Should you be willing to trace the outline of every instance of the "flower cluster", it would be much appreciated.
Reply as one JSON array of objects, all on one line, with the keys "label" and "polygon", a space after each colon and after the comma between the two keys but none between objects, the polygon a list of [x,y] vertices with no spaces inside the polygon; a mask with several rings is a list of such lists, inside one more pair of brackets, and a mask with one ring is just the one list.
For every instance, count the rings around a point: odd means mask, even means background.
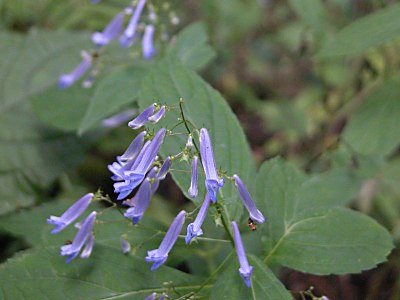
[{"label": "flower cluster", "polygon": [[[128,48],[133,44],[137,36],[139,21],[146,4],[146,0],[139,0],[135,7],[131,6],[127,7],[117,14],[101,32],[96,32],[92,34],[91,39],[98,50],[108,44],[113,40],[119,38],[119,43],[122,48]],[[88,71],[99,52],[95,51],[95,56],[85,51],[82,51],[82,62],[71,72],[67,74],[62,74],[59,78],[59,88],[64,89],[70,86],[79,79]],[[149,8],[149,23],[144,28],[142,39],[142,54],[145,59],[150,59],[157,53],[153,43],[153,38],[155,31],[156,14]],[[126,15],[131,15],[129,22],[125,29],[123,29],[124,19]],[[93,76],[89,76],[89,78],[84,82],[84,86],[90,86],[93,80]],[[92,3],[96,3],[100,1],[92,1]]]},{"label": "flower cluster", "polygon": [[[121,156],[117,156],[116,161],[108,166],[114,185],[114,192],[118,195],[116,200],[123,200],[122,205],[128,206],[123,216],[131,220],[133,224],[138,224],[144,215],[152,197],[158,188],[160,181],[164,179],[169,171],[174,160],[181,155],[185,159],[191,159],[191,182],[188,191],[189,196],[195,199],[198,195],[198,163],[201,162],[204,171],[205,179],[204,185],[205,197],[197,215],[194,221],[188,225],[185,240],[186,244],[190,244],[193,239],[203,235],[202,225],[209,209],[210,205],[217,205],[218,192],[224,185],[224,177],[233,181],[235,185],[252,222],[263,223],[265,219],[262,213],[258,210],[241,178],[235,174],[231,177],[217,171],[210,135],[206,128],[202,128],[198,131],[188,133],[188,139],[184,149],[180,154],[168,156],[162,161],[159,156],[159,152],[164,140],[171,133],[164,128],[160,128],[154,135],[144,131],[138,133],[126,150]],[[147,252],[146,261],[153,263],[151,270],[153,271],[160,267],[167,259],[170,252],[177,240],[187,217],[186,211],[182,210],[175,217],[158,248]],[[94,238],[92,229],[97,213],[93,212],[80,224],[78,233],[72,243],[61,247],[61,255],[68,255],[67,263],[78,255],[84,246],[81,257],[88,257],[93,246]],[[74,221],[88,206],[94,194],[88,194],[73,205],[60,217],[51,216],[47,221],[56,226],[52,233],[59,232]],[[247,286],[251,286],[250,279],[253,267],[248,263],[238,227],[235,221],[231,222],[234,243],[240,265],[239,272]],[[141,129],[147,122],[156,123],[162,119],[167,111],[167,107],[153,104],[148,107],[134,119],[129,122],[128,126],[133,129]],[[122,251],[126,254],[130,252],[131,248],[125,236],[121,241]],[[199,139],[193,140],[193,134],[197,135]],[[128,197],[136,190],[134,197]],[[196,145],[198,141],[200,146],[198,151]]]}]

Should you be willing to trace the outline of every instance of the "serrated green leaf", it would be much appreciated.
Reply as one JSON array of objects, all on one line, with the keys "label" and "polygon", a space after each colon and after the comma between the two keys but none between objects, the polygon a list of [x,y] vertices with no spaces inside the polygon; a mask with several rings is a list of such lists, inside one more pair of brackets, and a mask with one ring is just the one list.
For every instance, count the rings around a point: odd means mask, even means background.
[{"label": "serrated green leaf", "polygon": [[[275,159],[263,164],[257,177],[257,195],[259,207],[266,217],[266,225],[259,226],[264,235],[266,254],[264,261],[268,263],[276,263],[305,272],[317,274],[333,274],[354,273],[371,268],[384,261],[393,247],[390,235],[385,229],[370,218],[361,214],[338,206],[347,202],[342,199],[347,199],[356,192],[360,184],[357,179],[351,187],[346,181],[341,182],[322,175],[316,185],[314,178],[309,179],[292,166],[280,159]],[[315,185],[315,195],[310,194],[312,185]],[[319,196],[320,203],[316,202]]]},{"label": "serrated green leaf", "polygon": [[170,293],[175,297],[177,292],[182,293],[189,292],[199,287],[197,278],[177,270],[163,266],[154,272],[149,270],[149,265],[142,257],[128,256],[102,245],[95,245],[91,257],[87,259],[77,259],[69,264],[65,264],[64,260],[59,258],[59,248],[49,247],[28,251],[0,266],[0,286],[1,294],[4,299],[74,299],[78,300],[97,299],[143,299],[155,291],[160,295],[168,289],[164,284],[169,282],[173,288]]},{"label": "serrated green leaf", "polygon": [[323,58],[336,56],[359,55],[363,53],[371,48],[380,46],[387,42],[400,37],[400,17],[400,4],[394,4],[354,21],[337,33],[323,45],[317,56],[319,58]]},{"label": "serrated green leaf", "polygon": [[25,36],[1,32],[0,37],[0,50],[2,54],[0,58],[0,79],[2,83],[0,90],[0,141],[1,145],[0,176],[0,215],[18,207],[30,205],[34,200],[34,191],[44,187],[62,172],[82,161],[83,156],[82,145],[76,137],[46,128],[33,114],[26,100],[29,96],[39,92],[55,84],[56,79],[63,68],[70,68],[70,60],[66,54],[82,45],[82,35],[77,35],[58,32],[33,32]]},{"label": "serrated green leaf", "polygon": [[279,280],[267,266],[255,256],[250,255],[248,256],[249,264],[254,267],[251,278],[251,288],[248,288],[245,284],[238,271],[239,267],[239,264],[231,259],[229,266],[219,277],[212,289],[210,299],[278,299],[283,300],[288,299],[292,299],[291,295]]},{"label": "serrated green leaf", "polygon": [[[239,174],[245,183],[250,182],[250,174],[254,167],[251,153],[241,126],[229,107],[219,93],[210,86],[192,71],[179,64],[168,61],[164,61],[153,67],[144,81],[139,101],[139,105],[141,110],[156,101],[170,105],[176,105],[180,98],[184,99],[183,109],[186,118],[199,129],[207,126],[211,135],[217,168],[220,167],[229,174]],[[223,198],[231,215],[238,217],[242,210],[242,205],[235,186],[227,179],[223,188]],[[164,141],[161,151],[163,156],[178,154],[186,142],[187,136],[183,135],[168,136]],[[174,162],[174,166],[173,177],[183,192],[187,195],[187,191],[190,184],[190,173],[180,172],[178,170],[190,170],[190,164]],[[177,108],[167,113],[164,119],[160,122],[160,126],[176,124],[179,111]],[[183,133],[186,129],[181,125],[178,130]],[[199,180],[200,184],[205,181],[203,176]],[[201,194],[197,199],[197,203],[202,200]],[[200,185],[200,191],[203,191]]]},{"label": "serrated green leaf", "polygon": [[194,23],[182,30],[177,37],[174,45],[168,51],[168,55],[172,58],[178,59],[181,63],[190,68],[194,70],[199,70],[210,62],[215,56],[215,52],[207,43],[208,38],[204,24],[200,23]]},{"label": "serrated green leaf", "polygon": [[393,152],[398,146],[400,142],[400,88],[399,86],[400,82],[397,78],[384,83],[370,95],[365,100],[351,118],[343,133],[343,137],[346,141],[356,152],[367,155],[386,156]]},{"label": "serrated green leaf", "polygon": [[96,85],[96,89],[90,100],[90,103],[80,124],[78,132],[80,134],[97,125],[103,119],[119,111],[124,106],[134,101],[138,96],[141,86],[141,82],[147,71],[146,65],[137,65],[135,66],[118,70],[108,75],[99,81]]}]

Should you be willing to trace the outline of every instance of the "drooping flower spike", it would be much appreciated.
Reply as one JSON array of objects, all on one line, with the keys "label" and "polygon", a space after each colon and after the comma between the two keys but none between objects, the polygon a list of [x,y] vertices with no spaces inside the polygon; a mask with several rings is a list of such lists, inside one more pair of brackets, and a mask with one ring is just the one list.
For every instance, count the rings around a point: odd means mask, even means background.
[{"label": "drooping flower spike", "polygon": [[128,109],[124,111],[116,114],[108,118],[102,120],[101,125],[104,127],[109,128],[113,128],[125,123],[127,121],[137,114],[137,110],[135,109]]},{"label": "drooping flower spike", "polygon": [[133,43],[134,40],[137,27],[142,11],[146,2],[146,0],[139,0],[139,1],[131,18],[128,25],[120,38],[120,43],[121,47],[125,48],[130,47]]},{"label": "drooping flower spike", "polygon": [[137,129],[143,126],[153,114],[155,109],[155,105],[153,104],[152,104],[149,106],[141,113],[134,119],[128,123],[128,126],[133,129]]},{"label": "drooping flower spike", "polygon": [[245,283],[247,287],[251,288],[251,283],[250,279],[252,272],[253,266],[250,266],[247,259],[243,245],[239,230],[237,225],[235,221],[231,222],[232,227],[235,246],[240,266],[239,271],[239,272]]},{"label": "drooping flower spike", "polygon": [[96,216],[96,212],[94,211],[83,221],[72,243],[72,244],[61,246],[61,256],[68,256],[66,263],[68,263],[77,256],[84,246],[85,246],[84,252],[82,254],[83,258],[88,257],[88,253],[90,255],[91,250],[93,246],[94,238],[91,237],[92,233],[92,229],[95,222]]},{"label": "drooping flower spike", "polygon": [[223,179],[219,178],[217,172],[215,165],[214,156],[210,139],[209,134],[206,128],[202,128],[200,131],[200,150],[203,167],[206,179],[205,184],[207,191],[212,201],[215,203],[217,198],[217,193],[220,187],[224,185]]},{"label": "drooping flower spike", "polygon": [[145,27],[145,29],[142,41],[142,50],[143,56],[145,59],[149,59],[153,57],[156,53],[156,49],[154,48],[153,41],[153,37],[155,29],[154,25],[150,24]]},{"label": "drooping flower spike", "polygon": [[244,205],[248,211],[250,215],[250,218],[260,224],[266,221],[262,213],[258,210],[249,193],[246,187],[238,175],[234,174],[233,177],[235,181],[235,185],[237,188]]},{"label": "drooping flower spike", "polygon": [[88,53],[86,51],[82,51],[81,54],[82,57],[82,61],[72,72],[68,74],[64,74],[60,75],[58,85],[60,89],[64,89],[67,88],[72,85],[72,84],[83,76],[89,68],[92,62],[92,56]]},{"label": "drooping flower spike", "polygon": [[191,198],[196,198],[198,194],[198,157],[196,156],[193,157],[192,166],[191,183],[188,192]]},{"label": "drooping flower spike", "polygon": [[145,131],[140,132],[128,147],[126,151],[121,155],[120,160],[123,162],[125,162],[133,159],[136,158],[142,147],[144,142],[144,138],[147,132]]},{"label": "drooping flower spike", "polygon": [[105,28],[102,32],[96,32],[92,34],[92,40],[94,44],[98,47],[101,47],[106,45],[112,40],[118,36],[122,29],[123,20],[124,16],[124,12],[121,12],[115,16]]},{"label": "drooping flower spike", "polygon": [[51,231],[52,235],[61,231],[73,222],[86,210],[90,203],[94,195],[93,193],[89,193],[84,196],[78,200],[70,207],[59,217],[51,216],[47,219],[47,223],[57,226]]},{"label": "drooping flower spike", "polygon": [[189,224],[187,228],[187,234],[185,240],[186,244],[189,244],[191,240],[195,237],[201,236],[203,233],[201,227],[204,221],[210,202],[210,198],[207,193],[201,207],[199,211],[194,222]]},{"label": "drooping flower spike", "polygon": [[175,243],[178,237],[184,223],[186,213],[183,209],[175,218],[172,223],[160,245],[158,249],[148,251],[148,253],[145,259],[148,262],[154,262],[151,268],[152,272],[162,265],[166,260],[170,251]]}]

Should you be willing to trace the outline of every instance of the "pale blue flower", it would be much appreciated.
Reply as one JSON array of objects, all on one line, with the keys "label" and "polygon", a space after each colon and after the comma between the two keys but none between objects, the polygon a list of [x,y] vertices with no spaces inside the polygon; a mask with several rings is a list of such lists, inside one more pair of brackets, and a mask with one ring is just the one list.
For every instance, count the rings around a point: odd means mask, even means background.
[{"label": "pale blue flower", "polygon": [[183,209],[175,218],[172,223],[160,245],[158,249],[148,251],[148,256],[144,259],[148,262],[152,262],[154,263],[151,268],[152,271],[156,270],[159,267],[167,260],[168,254],[172,248],[176,241],[178,237],[184,223],[186,213]]},{"label": "pale blue flower", "polygon": [[92,56],[88,53],[86,51],[82,51],[81,56],[82,54],[82,61],[72,72],[68,74],[64,74],[60,75],[59,80],[59,88],[64,89],[72,85],[72,84],[83,76],[89,68],[92,62]]},{"label": "pale blue flower", "polygon": [[217,193],[220,187],[224,185],[223,179],[219,178],[215,165],[214,156],[210,139],[209,134],[206,128],[202,128],[200,131],[200,150],[203,167],[205,174],[206,179],[205,184],[207,191],[212,201],[215,203],[217,198]]},{"label": "pale blue flower", "polygon": [[86,258],[90,257],[94,244],[95,237],[94,236],[93,232],[91,232],[87,240],[80,256],[82,258]]},{"label": "pale blue flower", "polygon": [[239,271],[239,272],[245,283],[249,289],[251,286],[251,282],[250,278],[252,273],[253,266],[250,266],[247,259],[243,245],[239,230],[237,225],[235,221],[232,221],[231,224],[232,225],[234,241],[237,254],[240,266]]},{"label": "pale blue flower", "polygon": [[199,211],[194,222],[189,224],[187,228],[187,234],[185,240],[186,244],[189,244],[191,240],[195,237],[201,236],[203,233],[201,227],[204,221],[210,202],[210,198],[207,193],[201,207]]},{"label": "pale blue flower", "polygon": [[96,32],[92,34],[92,40],[94,44],[98,47],[102,47],[102,46],[106,45],[112,40],[121,32],[123,23],[124,13],[122,12],[118,14],[117,14],[105,28],[102,32]]},{"label": "pale blue flower", "polygon": [[86,243],[85,252],[81,254],[85,257],[90,253],[93,246],[93,240],[91,240],[92,230],[96,217],[96,212],[94,211],[83,221],[72,243],[72,244],[61,246],[61,256],[68,256],[66,263],[68,263],[78,255]]},{"label": "pale blue flower", "polygon": [[137,114],[137,110],[132,108],[119,113],[112,116],[103,120],[102,119],[101,125],[104,127],[109,128],[113,128],[118,126],[124,123],[129,120],[134,116]]},{"label": "pale blue flower", "polygon": [[139,1],[131,18],[128,25],[120,38],[120,43],[121,47],[125,48],[131,46],[134,40],[138,23],[143,9],[146,2],[146,0],[139,0]]},{"label": "pale blue flower", "polygon": [[143,126],[153,114],[155,109],[155,105],[153,104],[152,104],[149,106],[141,113],[134,119],[128,123],[128,126],[133,129],[137,129]]},{"label": "pale blue flower", "polygon": [[171,163],[169,155],[164,161],[164,162],[156,176],[158,180],[164,180],[169,171]]},{"label": "pale blue flower", "polygon": [[198,194],[198,157],[196,156],[193,157],[192,166],[192,170],[190,187],[188,191],[189,195],[193,198],[196,198]]},{"label": "pale blue flower", "polygon": [[128,254],[131,250],[131,246],[129,242],[124,238],[121,238],[120,241],[122,251],[124,254]]},{"label": "pale blue flower", "polygon": [[155,29],[154,25],[151,24],[146,26],[142,40],[142,50],[143,56],[145,59],[149,59],[153,57],[156,53],[156,49],[154,48],[153,41],[153,37]]},{"label": "pale blue flower", "polygon": [[150,181],[146,178],[142,183],[139,188],[134,198],[135,200],[134,199],[135,206],[129,208],[124,214],[125,217],[131,219],[133,224],[137,224],[139,222],[148,206],[152,195]]},{"label": "pale blue flower", "polygon": [[144,300],[155,300],[156,299],[156,295],[157,295],[154,291],[151,295],[147,296]]},{"label": "pale blue flower", "polygon": [[156,123],[164,116],[166,111],[166,107],[163,105],[156,113],[148,118],[148,122],[149,121],[153,123]]},{"label": "pale blue flower", "polygon": [[53,234],[60,232],[62,230],[77,219],[88,207],[93,197],[93,193],[89,193],[84,196],[78,200],[70,207],[59,217],[51,216],[47,219],[47,223],[57,226],[50,232]]},{"label": "pale blue flower", "polygon": [[122,162],[126,162],[132,160],[137,157],[142,147],[144,142],[144,138],[147,132],[145,131],[140,132],[128,147],[126,151],[121,155],[120,159]]},{"label": "pale blue flower", "polygon": [[235,185],[237,188],[244,205],[248,211],[250,215],[250,218],[258,223],[262,224],[265,220],[265,219],[262,213],[258,210],[249,193],[246,187],[243,183],[239,176],[235,174],[233,177],[235,180]]}]

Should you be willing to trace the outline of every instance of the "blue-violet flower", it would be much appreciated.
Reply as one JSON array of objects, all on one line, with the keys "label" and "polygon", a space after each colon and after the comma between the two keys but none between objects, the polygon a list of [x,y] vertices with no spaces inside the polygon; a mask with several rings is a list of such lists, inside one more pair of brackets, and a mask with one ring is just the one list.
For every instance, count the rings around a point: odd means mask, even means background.
[{"label": "blue-violet flower", "polygon": [[210,198],[207,193],[205,197],[205,198],[198,214],[197,214],[196,218],[194,222],[189,224],[187,228],[187,234],[185,240],[186,244],[189,244],[191,240],[195,237],[200,236],[203,234],[201,227],[204,221],[210,202]]},{"label": "blue-violet flower", "polygon": [[123,33],[120,39],[120,43],[121,47],[126,48],[132,45],[132,44],[134,40],[137,27],[142,11],[146,2],[146,0],[139,0],[139,1],[127,27]]},{"label": "blue-violet flower", "polygon": [[164,180],[169,171],[171,163],[169,155],[164,161],[164,162],[156,176],[158,180]]},{"label": "blue-violet flower", "polygon": [[172,223],[160,245],[158,249],[148,251],[148,256],[144,259],[148,262],[152,262],[154,263],[151,268],[152,271],[156,270],[159,267],[167,260],[168,254],[172,248],[176,241],[178,237],[184,223],[186,213],[183,209],[175,218]]},{"label": "blue-violet flower", "polygon": [[77,219],[88,207],[93,197],[93,193],[89,193],[84,196],[78,200],[70,207],[59,217],[51,216],[47,219],[47,223],[57,226],[50,232],[53,234],[60,232],[62,230]]},{"label": "blue-violet flower", "polygon": [[252,272],[253,266],[250,266],[247,259],[243,245],[239,230],[237,225],[235,221],[232,221],[231,223],[233,231],[233,234],[235,245],[236,250],[240,266],[239,271],[239,272],[245,283],[249,288],[251,287],[251,283],[250,279]]},{"label": "blue-violet flower", "polygon": [[131,246],[129,242],[124,238],[121,237],[120,242],[122,251],[124,254],[128,254],[131,250]]},{"label": "blue-violet flower", "polygon": [[155,300],[156,299],[156,295],[157,295],[154,291],[151,295],[147,296],[144,300]]},{"label": "blue-violet flower", "polygon": [[82,61],[72,72],[68,74],[64,74],[60,75],[59,80],[59,88],[64,89],[72,85],[72,84],[83,76],[89,68],[92,62],[92,56],[88,53],[86,51],[82,51],[81,53],[82,57]]},{"label": "blue-violet flower", "polygon": [[246,187],[238,175],[234,174],[233,177],[235,181],[235,184],[238,190],[239,194],[242,199],[244,205],[248,211],[250,215],[250,218],[258,223],[262,224],[265,220],[265,219],[262,213],[258,210],[249,193]]},{"label": "blue-violet flower", "polygon": [[109,128],[113,128],[118,126],[124,123],[129,120],[135,115],[137,114],[137,110],[132,108],[122,112],[116,114],[110,117],[103,120],[102,119],[101,125],[104,127]]},{"label": "blue-violet flower", "polygon": [[120,160],[123,162],[125,162],[133,159],[136,158],[142,147],[144,142],[144,138],[147,132],[145,131],[140,132],[128,147],[126,151],[121,155]]},{"label": "blue-violet flower", "polygon": [[151,24],[146,26],[142,40],[142,50],[143,56],[145,59],[149,59],[153,57],[155,55],[156,51],[153,44],[153,37],[155,29],[154,25]]},{"label": "blue-violet flower", "polygon": [[164,116],[166,111],[166,107],[163,105],[156,113],[148,118],[148,122],[149,121],[153,123],[156,123]]},{"label": "blue-violet flower", "polygon": [[93,241],[89,240],[92,234],[92,229],[95,222],[96,216],[96,212],[94,211],[83,221],[72,243],[72,244],[61,246],[61,256],[68,256],[66,263],[68,263],[78,255],[84,245],[88,242],[88,245],[85,250],[87,251],[81,255],[87,255],[88,251],[90,255],[90,253]]},{"label": "blue-violet flower", "polygon": [[112,40],[121,32],[122,28],[123,20],[124,16],[124,12],[121,12],[115,16],[105,28],[102,32],[96,32],[92,34],[92,40],[94,44],[98,47],[102,47],[102,46],[106,45]]},{"label": "blue-violet flower", "polygon": [[139,222],[148,206],[149,203],[152,195],[150,182],[148,178],[146,178],[142,183],[139,188],[136,195],[135,194],[136,201],[134,201],[135,205],[135,206],[129,208],[124,214],[125,217],[131,219],[133,224],[137,224]]},{"label": "blue-violet flower", "polygon": [[215,165],[214,156],[210,139],[209,134],[206,128],[202,128],[200,131],[200,150],[204,172],[206,178],[205,183],[207,191],[212,201],[215,203],[217,198],[217,193],[220,187],[224,185],[223,179],[219,178],[217,172]]},{"label": "blue-violet flower", "polygon": [[143,126],[153,114],[154,112],[155,106],[156,105],[152,104],[149,106],[141,113],[134,119],[128,123],[128,126],[133,129],[137,129]]},{"label": "blue-violet flower", "polygon": [[193,198],[196,198],[198,194],[198,157],[196,156],[193,157],[192,166],[192,170],[190,187],[188,191],[189,195]]}]

